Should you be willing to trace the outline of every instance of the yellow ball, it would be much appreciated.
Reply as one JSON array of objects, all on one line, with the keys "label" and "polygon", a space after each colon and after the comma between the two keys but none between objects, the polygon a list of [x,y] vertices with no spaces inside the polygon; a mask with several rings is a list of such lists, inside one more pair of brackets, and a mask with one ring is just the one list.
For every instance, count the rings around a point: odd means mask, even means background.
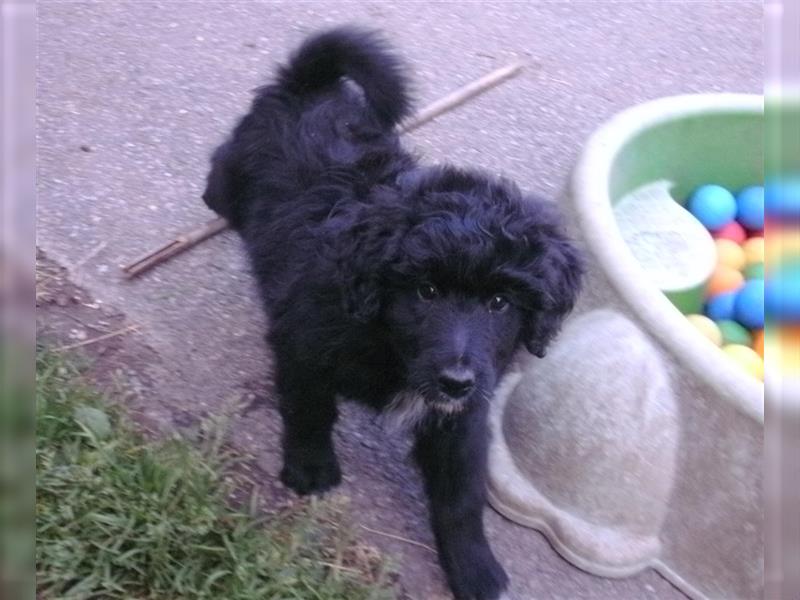
[{"label": "yellow ball", "polygon": [[778,261],[782,258],[800,256],[800,232],[797,227],[779,226],[775,226],[770,228],[769,234],[765,240],[765,253],[770,262]]},{"label": "yellow ball", "polygon": [[764,364],[762,359],[755,350],[744,345],[730,344],[723,347],[723,351],[743,369],[760,381],[764,381]]},{"label": "yellow ball", "polygon": [[711,341],[717,346],[721,346],[722,342],[722,334],[719,328],[714,321],[704,315],[696,314],[691,314],[686,317],[692,325],[705,337]]},{"label": "yellow ball", "polygon": [[800,325],[795,325],[783,324],[777,328],[773,334],[772,330],[766,340],[767,350],[771,357],[776,357],[782,375],[796,378],[800,372],[800,354],[797,350],[800,346]]},{"label": "yellow ball", "polygon": [[746,261],[745,251],[742,246],[733,241],[728,239],[720,238],[715,241],[717,251],[718,263],[729,267],[735,270],[739,271],[744,268]]},{"label": "yellow ball", "polygon": [[763,237],[754,237],[745,241],[742,247],[744,256],[746,260],[746,264],[749,265],[764,262],[765,254],[765,246]]}]

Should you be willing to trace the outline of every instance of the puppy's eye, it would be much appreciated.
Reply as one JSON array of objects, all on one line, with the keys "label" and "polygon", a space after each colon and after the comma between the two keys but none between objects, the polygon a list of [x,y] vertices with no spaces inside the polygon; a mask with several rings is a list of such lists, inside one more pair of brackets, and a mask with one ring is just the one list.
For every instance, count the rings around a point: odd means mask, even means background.
[{"label": "puppy's eye", "polygon": [[434,285],[427,283],[425,283],[418,286],[417,293],[420,298],[425,301],[429,301],[433,299],[439,295],[438,289]]},{"label": "puppy's eye", "polygon": [[488,309],[492,312],[504,312],[508,307],[510,303],[508,299],[504,296],[499,294],[494,296],[489,300],[488,305]]}]

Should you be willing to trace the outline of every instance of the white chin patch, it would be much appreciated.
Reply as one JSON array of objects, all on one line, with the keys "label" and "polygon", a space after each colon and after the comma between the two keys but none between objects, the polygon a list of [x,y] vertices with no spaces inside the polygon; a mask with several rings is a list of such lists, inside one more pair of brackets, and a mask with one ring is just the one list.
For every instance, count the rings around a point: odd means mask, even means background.
[{"label": "white chin patch", "polygon": [[397,394],[382,412],[380,418],[383,425],[391,430],[413,429],[417,426],[429,415],[443,417],[454,415],[463,410],[466,405],[466,400],[427,401],[419,392],[405,391]]},{"label": "white chin patch", "polygon": [[432,410],[438,414],[449,415],[455,414],[459,412],[464,408],[466,401],[462,399],[456,399],[438,402],[434,402],[429,404]]}]

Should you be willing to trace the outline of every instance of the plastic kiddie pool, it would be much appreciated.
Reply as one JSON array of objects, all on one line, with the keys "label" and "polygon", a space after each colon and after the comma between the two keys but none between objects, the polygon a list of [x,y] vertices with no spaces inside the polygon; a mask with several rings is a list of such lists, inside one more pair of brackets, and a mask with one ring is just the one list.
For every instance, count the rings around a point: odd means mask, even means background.
[{"label": "plastic kiddie pool", "polygon": [[[489,494],[492,505],[508,518],[541,531],[566,559],[595,575],[623,577],[652,566],[690,595],[697,598],[753,598],[763,596],[762,490],[763,384],[738,367],[688,322],[677,306],[702,302],[702,279],[680,290],[657,286],[622,234],[619,203],[642,189],[681,203],[698,184],[717,183],[734,190],[763,181],[763,97],[743,94],[710,94],[668,97],[636,106],[615,116],[590,137],[573,171],[569,195],[591,268],[581,303],[543,359],[520,355],[515,368],[500,385],[492,407]],[[697,264],[713,264],[713,256],[697,254]],[[671,243],[682,244],[679,234]]]},{"label": "plastic kiddie pool", "polygon": [[642,285],[648,278],[618,232],[614,217],[614,205],[630,191],[647,183],[666,179],[675,183],[670,192],[676,201],[682,202],[694,188],[705,183],[717,183],[734,190],[763,181],[764,156],[763,145],[763,97],[758,95],[710,94],[669,97],[637,106],[617,116],[591,138],[573,174],[572,197],[584,240],[619,295],[642,320],[650,332],[693,372],[706,380],[726,399],[763,422],[763,386],[718,352],[710,352],[708,346],[684,317],[655,286]]}]

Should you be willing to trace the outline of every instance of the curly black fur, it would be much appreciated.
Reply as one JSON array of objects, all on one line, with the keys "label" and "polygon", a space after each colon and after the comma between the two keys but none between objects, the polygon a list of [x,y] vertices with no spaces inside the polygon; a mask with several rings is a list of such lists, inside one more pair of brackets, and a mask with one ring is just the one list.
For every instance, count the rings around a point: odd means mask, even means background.
[{"label": "curly black fur", "polygon": [[553,204],[524,196],[513,183],[476,171],[444,167],[421,167],[401,146],[393,126],[408,113],[410,105],[400,64],[374,33],[346,28],[325,32],[305,42],[272,84],[259,89],[250,111],[213,156],[204,199],[208,206],[229,220],[244,240],[271,324],[268,339],[276,358],[276,380],[284,424],[282,481],[299,493],[322,492],[341,481],[330,433],[337,415],[337,394],[407,418],[416,436],[415,455],[424,477],[440,559],[457,599],[495,599],[504,591],[508,579],[487,545],[482,523],[488,438],[486,415],[492,393],[512,357],[521,346],[540,357],[576,300],[581,270],[578,253],[564,235]]}]

